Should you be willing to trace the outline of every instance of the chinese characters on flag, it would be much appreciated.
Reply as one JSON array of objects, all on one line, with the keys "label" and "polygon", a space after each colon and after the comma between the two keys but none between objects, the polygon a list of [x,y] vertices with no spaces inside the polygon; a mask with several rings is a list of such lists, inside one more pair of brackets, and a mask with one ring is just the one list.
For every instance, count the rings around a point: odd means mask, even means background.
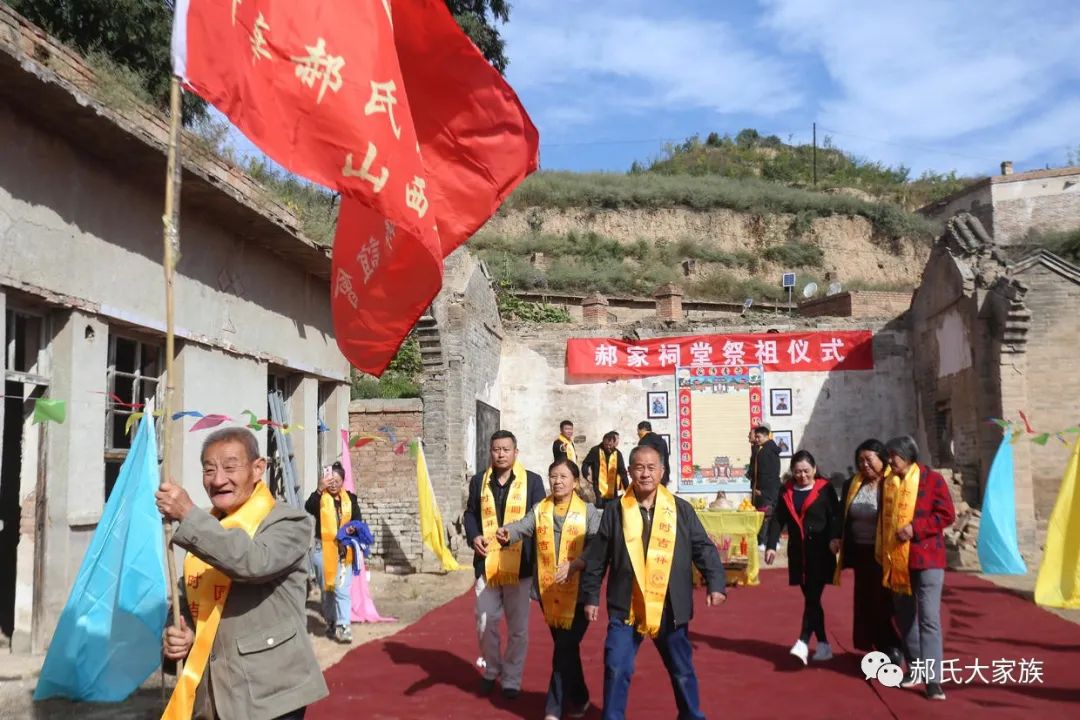
[{"label": "chinese characters on flag", "polygon": [[872,332],[868,331],[836,331],[826,332],[687,336],[647,339],[632,343],[620,340],[601,338],[574,338],[567,341],[566,356],[568,376],[579,379],[653,376],[673,373],[676,367],[688,367],[761,365],[768,372],[873,370]]},{"label": "chinese characters on flag", "polygon": [[336,0],[300,4],[283,0],[177,0],[173,45],[174,68],[186,86],[216,106],[268,156],[291,171],[342,193],[342,206],[334,245],[331,290],[336,341],[354,367],[381,374],[413,325],[441,288],[444,257],[484,223],[516,185],[537,167],[538,133],[512,90],[459,29],[442,0],[412,0],[408,2]]}]

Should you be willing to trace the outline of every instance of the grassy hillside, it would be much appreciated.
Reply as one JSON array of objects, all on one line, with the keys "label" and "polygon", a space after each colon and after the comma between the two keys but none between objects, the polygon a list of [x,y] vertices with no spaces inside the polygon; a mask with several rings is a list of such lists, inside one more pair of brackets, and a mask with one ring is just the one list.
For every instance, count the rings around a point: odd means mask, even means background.
[{"label": "grassy hillside", "polygon": [[832,188],[850,188],[864,192],[874,199],[887,201],[911,210],[944,197],[979,179],[960,177],[954,172],[942,173],[925,172],[914,179],[906,166],[890,167],[880,162],[859,157],[834,146],[827,134],[817,148],[817,183],[814,187],[814,150],[811,144],[794,145],[786,143],[775,135],[763,136],[753,129],[744,129],[735,136],[710,133],[703,142],[697,135],[679,144],[669,144],[664,150],[663,156],[645,168],[635,163],[631,173],[645,172],[672,175],[710,176],[740,179],[757,178],[790,186],[826,190]]}]

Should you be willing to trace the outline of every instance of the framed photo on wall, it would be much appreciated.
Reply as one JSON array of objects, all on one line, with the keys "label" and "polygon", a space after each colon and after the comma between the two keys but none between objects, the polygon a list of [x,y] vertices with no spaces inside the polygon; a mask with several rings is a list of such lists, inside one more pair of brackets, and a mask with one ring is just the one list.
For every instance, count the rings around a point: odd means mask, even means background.
[{"label": "framed photo on wall", "polygon": [[777,444],[780,449],[780,458],[790,458],[794,453],[793,431],[787,430],[774,430],[772,434],[773,441]]},{"label": "framed photo on wall", "polygon": [[793,404],[792,401],[792,390],[789,388],[779,389],[775,388],[770,390],[770,415],[775,416],[791,416]]},{"label": "framed photo on wall", "polygon": [[650,419],[665,419],[669,417],[669,395],[667,391],[651,391],[647,393],[647,413],[646,417]]}]

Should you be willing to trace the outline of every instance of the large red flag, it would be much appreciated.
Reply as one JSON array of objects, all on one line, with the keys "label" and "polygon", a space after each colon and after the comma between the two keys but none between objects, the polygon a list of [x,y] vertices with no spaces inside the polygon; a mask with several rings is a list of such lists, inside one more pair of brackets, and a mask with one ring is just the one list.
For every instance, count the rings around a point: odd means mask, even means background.
[{"label": "large red flag", "polygon": [[340,191],[344,197],[334,245],[332,304],[338,346],[354,366],[377,375],[384,370],[409,330],[442,286],[442,259],[486,221],[517,183],[536,168],[538,134],[511,89],[464,36],[441,0],[322,0],[318,3],[297,3],[286,0],[177,0],[173,44],[174,68],[187,86],[216,106],[266,154],[289,170]]}]

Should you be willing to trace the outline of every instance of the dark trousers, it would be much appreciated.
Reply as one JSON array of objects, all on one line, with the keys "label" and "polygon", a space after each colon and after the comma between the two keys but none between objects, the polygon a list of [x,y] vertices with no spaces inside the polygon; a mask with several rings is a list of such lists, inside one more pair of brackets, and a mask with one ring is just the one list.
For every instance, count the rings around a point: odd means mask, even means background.
[{"label": "dark trousers", "polygon": [[825,630],[825,619],[821,599],[825,584],[816,580],[812,580],[800,586],[804,596],[804,609],[800,639],[804,642],[808,642],[812,634],[816,635],[819,642],[827,642]]},{"label": "dark trousers", "polygon": [[570,629],[550,628],[554,643],[551,674],[547,696],[545,714],[561,718],[565,708],[577,710],[585,706],[589,700],[589,694],[584,677],[580,653],[580,643],[588,627],[589,622],[584,613],[583,606],[578,604]]},{"label": "dark trousers", "polygon": [[[603,720],[623,720],[626,716],[629,687],[634,671],[637,652],[644,637],[631,626],[620,620],[610,619],[608,626],[605,647],[605,670]],[[682,625],[672,629],[662,628],[654,643],[668,672],[678,709],[678,719],[683,720],[705,720],[700,708],[698,683],[692,661],[692,647],[688,637],[688,625]]]},{"label": "dark trousers", "polygon": [[854,572],[854,597],[853,644],[856,649],[868,652],[874,650],[889,653],[900,647],[900,641],[892,620],[892,592],[882,585],[882,566],[875,560],[874,544],[863,545],[852,543],[849,547],[853,556],[851,562]]}]

